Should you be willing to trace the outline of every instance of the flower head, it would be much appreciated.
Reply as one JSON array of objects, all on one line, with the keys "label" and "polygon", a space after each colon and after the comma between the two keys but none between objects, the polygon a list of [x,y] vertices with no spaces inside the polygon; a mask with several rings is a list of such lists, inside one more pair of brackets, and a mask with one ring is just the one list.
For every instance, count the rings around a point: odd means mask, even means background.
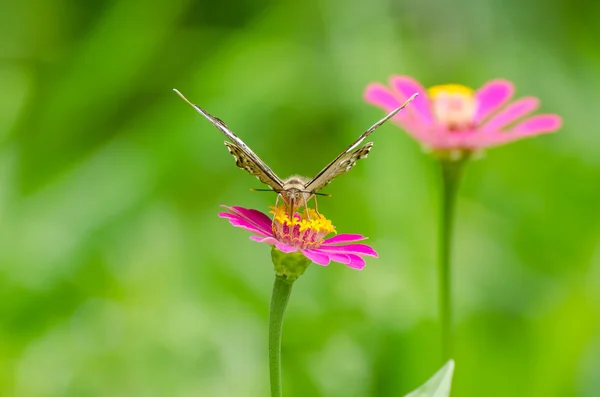
[{"label": "flower head", "polygon": [[476,91],[462,85],[450,84],[435,86],[426,91],[419,82],[408,76],[393,76],[390,81],[391,88],[376,83],[368,85],[365,92],[366,101],[389,111],[397,107],[412,94],[416,92],[420,94],[406,111],[396,115],[393,120],[424,145],[441,155],[467,154],[473,151],[511,142],[523,138],[556,131],[561,127],[562,121],[560,116],[553,114],[542,114],[523,119],[539,107],[539,100],[534,97],[527,97],[508,103],[514,92],[513,84],[505,80],[492,80]]},{"label": "flower head", "polygon": [[285,206],[272,207],[273,220],[267,215],[259,211],[235,206],[222,206],[228,211],[219,213],[220,217],[228,219],[233,226],[240,227],[250,231],[255,234],[249,238],[258,242],[270,244],[279,251],[286,254],[299,253],[313,262],[320,265],[326,266],[332,261],[341,263],[355,269],[362,269],[365,265],[365,261],[362,256],[378,256],[375,250],[366,244],[358,244],[354,242],[365,240],[364,236],[357,234],[341,234],[326,238],[330,233],[335,233],[335,229],[330,220],[313,210],[307,208],[302,214],[296,213],[290,219]]}]

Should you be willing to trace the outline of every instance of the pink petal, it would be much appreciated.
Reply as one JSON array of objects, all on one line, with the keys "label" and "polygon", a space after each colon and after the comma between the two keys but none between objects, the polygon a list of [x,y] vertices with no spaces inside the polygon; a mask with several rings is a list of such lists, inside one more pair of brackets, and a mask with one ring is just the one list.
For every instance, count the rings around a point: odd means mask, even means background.
[{"label": "pink petal", "polygon": [[540,103],[538,98],[533,97],[525,97],[510,104],[505,108],[493,117],[481,127],[481,131],[487,133],[500,130],[510,124],[532,112],[538,108]]},{"label": "pink petal", "polygon": [[265,214],[259,211],[252,209],[248,209],[241,207],[237,206],[229,207],[222,204],[222,207],[237,215],[241,218],[243,218],[257,228],[263,231],[263,234],[268,235],[272,235],[272,222],[270,218]]},{"label": "pink petal", "polygon": [[328,254],[331,260],[337,262],[344,264],[352,268],[360,270],[365,267],[365,263],[364,259],[357,255],[351,254]]},{"label": "pink petal", "polygon": [[272,222],[271,218],[267,215],[257,210],[253,209],[248,209],[238,206],[234,206],[230,208],[232,208],[240,213],[246,217],[246,218],[255,223],[259,226],[270,232],[272,229]]},{"label": "pink petal", "polygon": [[508,101],[512,96],[514,92],[514,85],[509,81],[501,79],[496,79],[487,83],[475,93],[475,97],[478,108],[475,117],[475,123],[479,124],[487,117],[496,111]]},{"label": "pink petal", "polygon": [[415,93],[418,92],[419,94],[411,103],[407,108],[409,114],[412,113],[416,118],[415,123],[427,126],[434,123],[434,119],[430,108],[429,99],[427,93],[421,84],[416,80],[411,77],[407,76],[396,75],[391,77],[390,82],[400,97],[400,101],[404,101],[406,100]]},{"label": "pink petal", "polygon": [[302,253],[309,259],[313,262],[317,264],[325,266],[329,265],[330,261],[330,259],[328,255],[324,253],[317,252],[316,250],[303,250]]},{"label": "pink petal", "polygon": [[319,247],[319,250],[324,252],[331,253],[354,254],[363,255],[367,255],[375,257],[379,257],[378,256],[377,252],[371,247],[367,245],[363,244],[336,245],[333,246],[325,245],[324,244]]},{"label": "pink petal", "polygon": [[498,132],[488,135],[480,135],[482,139],[479,145],[481,147],[486,147],[495,146],[511,142],[528,137],[546,133],[554,132],[562,126],[562,120],[560,116],[552,114],[546,114],[532,117],[515,126],[511,131],[505,132]]},{"label": "pink petal", "polygon": [[360,270],[364,268],[366,264],[364,258],[361,257],[357,255],[351,254],[347,255],[351,258],[351,262],[347,264],[350,267],[355,269]]},{"label": "pink petal", "polygon": [[[365,90],[364,97],[367,102],[380,107],[384,109],[386,112],[390,112],[400,106],[401,104],[399,100],[394,93],[385,86],[381,84],[377,83],[372,83],[367,86]],[[401,111],[398,115],[402,114]]]},{"label": "pink petal", "polygon": [[290,253],[298,251],[298,248],[285,244],[286,243],[277,242],[275,245],[278,250],[284,253]]},{"label": "pink petal", "polygon": [[562,119],[560,116],[553,114],[545,114],[534,116],[516,125],[511,131],[512,134],[517,134],[521,136],[528,136],[540,134],[542,133],[553,132],[559,129],[562,125]]},{"label": "pink petal", "polygon": [[[410,96],[416,92],[421,92],[421,98],[417,98],[403,111],[395,115],[391,121],[399,125],[415,139],[423,143],[427,144],[429,138],[428,123],[423,121],[424,117],[415,109],[410,109],[416,104],[418,105],[420,101],[426,115],[431,115],[428,105],[428,100],[424,96],[424,89],[415,81],[407,77],[408,82],[414,87],[415,91],[411,91],[409,95],[405,95],[389,89],[385,86],[377,83],[369,84],[366,89],[364,96],[366,101],[382,108],[388,112],[398,107]],[[402,79],[401,75],[396,77]]]},{"label": "pink petal", "polygon": [[271,237],[264,237],[254,236],[250,236],[249,238],[254,241],[271,245],[276,245],[278,242],[275,238]]},{"label": "pink petal", "polygon": [[359,234],[340,234],[325,240],[323,242],[324,245],[328,245],[340,243],[344,243],[364,240],[367,238]]},{"label": "pink petal", "polygon": [[245,219],[236,214],[222,212],[218,214],[220,218],[225,218],[229,219],[230,224],[236,227],[240,227],[251,232],[264,236],[268,236],[263,230],[258,228],[254,225],[249,222]]},{"label": "pink petal", "polygon": [[324,253],[329,256],[329,257],[332,261],[348,265],[351,261],[351,257],[350,259],[349,255],[343,254],[338,254]]},{"label": "pink petal", "polygon": [[[388,113],[401,105],[396,93],[391,91],[386,87],[378,83],[368,84],[364,95],[367,102],[380,107]],[[414,120],[411,120],[410,110],[405,110],[395,115],[392,120],[395,123],[399,125],[415,138],[418,139],[422,134],[419,130],[420,125],[415,125]]]}]

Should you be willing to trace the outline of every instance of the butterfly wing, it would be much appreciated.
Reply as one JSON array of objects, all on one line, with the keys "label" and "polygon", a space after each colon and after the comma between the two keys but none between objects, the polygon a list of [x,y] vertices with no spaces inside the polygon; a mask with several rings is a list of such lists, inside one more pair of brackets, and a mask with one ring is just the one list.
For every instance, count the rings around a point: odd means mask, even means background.
[{"label": "butterfly wing", "polygon": [[279,192],[283,189],[283,182],[272,172],[268,166],[257,157],[255,158],[251,157],[247,151],[236,143],[225,141],[225,145],[236,161],[236,165],[240,168],[245,170],[252,175],[256,176],[261,182],[271,187],[274,191]]},{"label": "butterfly wing", "polygon": [[373,145],[372,141],[348,153],[346,153],[342,156],[336,159],[335,163],[329,165],[314,178],[305,185],[305,190],[309,192],[313,193],[323,188],[331,182],[336,177],[349,171],[355,165],[357,160],[366,158]]},{"label": "butterfly wing", "polygon": [[408,105],[418,94],[414,94],[403,104],[389,113],[383,118],[375,123],[366,131],[353,143],[317,174],[312,180],[305,184],[305,190],[309,192],[313,193],[321,189],[330,183],[337,176],[347,172],[352,168],[358,159],[366,158],[373,144],[372,141],[360,147],[360,144],[374,131]]},{"label": "butterfly wing", "polygon": [[283,183],[279,177],[236,135],[230,130],[223,121],[207,112],[203,109],[187,100],[178,90],[174,89],[177,94],[208,120],[228,138],[231,142],[225,142],[226,147],[236,160],[236,165],[258,178],[263,183],[269,186],[274,190],[278,192],[283,189]]}]

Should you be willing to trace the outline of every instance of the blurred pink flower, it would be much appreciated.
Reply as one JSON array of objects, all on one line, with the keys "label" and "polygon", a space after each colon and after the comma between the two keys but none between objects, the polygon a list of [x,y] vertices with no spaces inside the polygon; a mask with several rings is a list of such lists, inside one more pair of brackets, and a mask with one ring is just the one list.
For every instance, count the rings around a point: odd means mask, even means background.
[{"label": "blurred pink flower", "polygon": [[243,228],[257,234],[249,237],[252,240],[273,245],[280,251],[284,253],[300,252],[311,261],[317,264],[326,266],[332,261],[341,263],[355,269],[361,269],[366,265],[362,256],[378,256],[375,250],[366,244],[350,244],[348,243],[364,240],[364,236],[357,234],[342,234],[326,239],[324,238],[331,233],[335,233],[335,228],[330,221],[322,215],[311,209],[306,208],[303,214],[295,213],[291,221],[284,206],[273,207],[274,219],[259,211],[235,206],[230,207],[222,205],[228,212],[219,213],[220,217],[229,219],[230,223],[234,226]]},{"label": "blurred pink flower", "polygon": [[562,121],[561,117],[555,114],[542,114],[523,119],[539,107],[539,99],[532,97],[524,97],[508,104],[514,92],[514,85],[506,80],[497,79],[489,82],[475,92],[466,86],[452,84],[435,86],[426,91],[419,82],[408,76],[391,76],[390,88],[378,83],[369,84],[364,92],[366,101],[382,108],[387,112],[397,107],[415,92],[420,94],[405,111],[396,115],[392,120],[400,125],[414,138],[429,148],[439,152],[468,152],[511,142],[523,138],[556,131],[561,127]]}]

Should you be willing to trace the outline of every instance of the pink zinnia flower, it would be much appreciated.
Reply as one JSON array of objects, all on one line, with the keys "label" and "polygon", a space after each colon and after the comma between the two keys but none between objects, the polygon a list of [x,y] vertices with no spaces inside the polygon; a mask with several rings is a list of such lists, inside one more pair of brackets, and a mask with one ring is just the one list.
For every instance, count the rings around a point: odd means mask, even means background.
[{"label": "pink zinnia flower", "polygon": [[459,154],[511,142],[523,138],[555,131],[561,127],[562,122],[561,117],[555,114],[542,114],[523,119],[539,107],[539,99],[532,97],[524,97],[508,104],[514,92],[514,84],[505,80],[492,80],[475,92],[466,86],[452,84],[435,86],[426,91],[416,79],[406,76],[393,76],[390,81],[390,88],[378,83],[368,84],[365,93],[366,101],[389,111],[397,107],[415,92],[420,94],[405,111],[396,115],[392,120],[400,125],[414,138],[429,148],[437,152],[446,152]]},{"label": "pink zinnia flower", "polygon": [[278,250],[284,253],[300,252],[311,261],[317,264],[326,266],[332,261],[341,263],[355,269],[362,269],[365,265],[365,261],[362,256],[378,256],[375,250],[366,244],[348,244],[366,239],[363,235],[355,234],[342,234],[325,239],[328,234],[335,233],[335,228],[330,221],[314,210],[308,208],[301,214],[295,213],[290,220],[284,205],[273,208],[274,219],[259,211],[235,206],[222,206],[229,211],[219,213],[220,217],[228,219],[233,226],[240,227],[255,233],[250,239],[275,246]]}]

